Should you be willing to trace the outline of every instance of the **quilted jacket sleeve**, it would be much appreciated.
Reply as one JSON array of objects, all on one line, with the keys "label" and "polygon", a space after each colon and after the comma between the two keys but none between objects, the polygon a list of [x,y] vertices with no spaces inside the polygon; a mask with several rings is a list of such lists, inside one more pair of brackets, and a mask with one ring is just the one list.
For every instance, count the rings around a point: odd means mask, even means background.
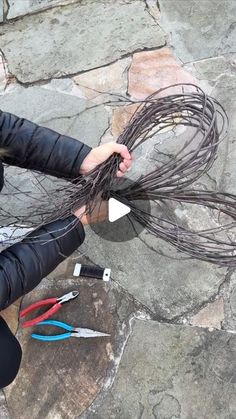
[{"label": "quilted jacket sleeve", "polygon": [[43,172],[47,174],[62,178],[68,178],[72,179],[78,177],[81,163],[90,151],[90,147],[75,139],[59,134],[54,131],[44,127],[39,126],[25,119],[21,118],[9,113],[0,111],[0,148],[5,148],[8,154],[4,158],[4,163]]},{"label": "quilted jacket sleeve", "polygon": [[[84,241],[84,230],[82,225],[73,215],[65,219],[57,221],[44,226],[26,237],[23,241],[8,248],[0,254],[0,310],[4,309],[17,299],[30,291],[38,285],[40,281],[77,248]],[[59,134],[49,129],[40,127],[31,122],[8,113],[0,111],[0,148],[5,148],[7,152],[4,162],[8,164],[39,171],[59,177],[72,179],[78,177],[81,163],[89,152],[91,148],[76,140]],[[0,191],[3,184],[3,167],[0,163]]]},{"label": "quilted jacket sleeve", "polygon": [[12,246],[3,251],[0,255],[0,310],[6,308],[18,298],[24,295],[36,287],[42,279],[52,271],[82,243],[84,239],[84,230],[81,223],[73,215],[65,220],[57,221],[44,226],[26,237],[23,241]]}]

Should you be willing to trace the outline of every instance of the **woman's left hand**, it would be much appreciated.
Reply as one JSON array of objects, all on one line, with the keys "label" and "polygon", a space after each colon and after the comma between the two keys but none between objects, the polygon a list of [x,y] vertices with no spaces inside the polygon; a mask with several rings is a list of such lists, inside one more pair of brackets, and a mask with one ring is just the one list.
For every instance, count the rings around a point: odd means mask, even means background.
[{"label": "woman's left hand", "polygon": [[122,177],[130,167],[132,162],[132,158],[126,146],[124,145],[113,142],[109,142],[111,143],[104,144],[97,147],[93,148],[83,161],[80,170],[80,174],[84,175],[88,173],[95,168],[100,164],[107,160],[113,153],[117,153],[121,155],[122,159],[123,159],[119,166],[119,170],[117,172],[117,177]]},{"label": "woman's left hand", "polygon": [[86,207],[84,206],[80,208],[73,212],[76,217],[80,220],[83,225],[94,224],[100,222],[102,222],[108,219],[108,201],[104,201],[98,199],[96,204],[93,209],[91,213],[86,214]]}]

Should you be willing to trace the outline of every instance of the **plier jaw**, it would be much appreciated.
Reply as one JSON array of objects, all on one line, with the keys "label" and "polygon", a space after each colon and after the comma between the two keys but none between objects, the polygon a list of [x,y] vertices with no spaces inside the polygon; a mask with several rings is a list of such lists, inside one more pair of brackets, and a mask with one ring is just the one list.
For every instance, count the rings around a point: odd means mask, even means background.
[{"label": "plier jaw", "polygon": [[62,304],[75,298],[79,295],[79,291],[72,291],[66,294],[61,297],[58,298],[57,301],[59,304]]},{"label": "plier jaw", "polygon": [[111,335],[109,334],[84,328],[77,328],[72,331],[71,336],[76,337],[86,338],[103,337],[107,337]]}]

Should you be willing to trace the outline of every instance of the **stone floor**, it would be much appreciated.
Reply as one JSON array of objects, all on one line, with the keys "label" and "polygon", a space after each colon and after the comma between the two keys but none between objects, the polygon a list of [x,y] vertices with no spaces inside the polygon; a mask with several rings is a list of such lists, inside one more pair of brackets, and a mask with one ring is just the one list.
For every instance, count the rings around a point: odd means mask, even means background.
[{"label": "stone floor", "polygon": [[[133,241],[116,244],[102,240],[88,227],[85,243],[71,258],[63,263],[30,294],[3,313],[22,345],[24,354],[20,372],[14,383],[0,394],[0,419],[65,419],[69,418],[98,419],[236,419],[236,273],[200,261],[179,259],[179,254],[173,260],[161,255],[170,251],[167,245],[158,241],[144,232]],[[159,88],[178,82],[196,83],[223,104],[229,116],[230,128],[228,137],[220,147],[218,158],[213,168],[201,181],[201,185],[236,193],[236,100],[236,0],[0,0],[0,108],[80,139],[92,146],[116,139],[135,110],[135,106],[117,106],[114,101],[115,95],[127,95],[132,99],[142,99]],[[63,309],[64,319],[73,324],[94,328],[111,333],[111,338],[82,341],[71,339],[64,343],[44,344],[31,340],[29,332],[18,327],[18,309],[43,296],[59,295],[77,286],[80,290],[81,297]],[[84,279],[74,280],[73,267],[78,260],[110,267],[112,271],[112,281],[108,283]],[[29,173],[10,168],[8,175],[12,182],[25,190],[32,187],[32,179]],[[27,210],[27,203],[2,198],[1,204],[17,211]],[[135,174],[140,174],[142,156],[136,155],[134,165]],[[192,221],[194,212],[186,215],[188,222]],[[195,221],[201,225],[201,212]]]}]

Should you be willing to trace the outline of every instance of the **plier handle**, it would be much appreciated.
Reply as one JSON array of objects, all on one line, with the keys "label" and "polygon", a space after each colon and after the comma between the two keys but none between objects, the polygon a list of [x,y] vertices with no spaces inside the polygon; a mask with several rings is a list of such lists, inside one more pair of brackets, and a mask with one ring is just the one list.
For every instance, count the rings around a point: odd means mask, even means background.
[{"label": "plier handle", "polygon": [[89,338],[110,336],[109,334],[92,330],[91,329],[81,328],[74,328],[74,327],[62,322],[55,320],[46,320],[36,324],[39,325],[49,325],[59,327],[67,331],[67,333],[63,333],[58,335],[46,335],[32,334],[31,337],[38,340],[51,342],[66,339],[72,337],[85,338]]},{"label": "plier handle", "polygon": [[75,298],[79,295],[79,291],[72,291],[58,298],[51,298],[43,300],[41,300],[32,304],[24,309],[20,311],[19,317],[22,318],[26,316],[29,313],[40,307],[51,304],[54,305],[44,313],[30,320],[26,321],[22,323],[22,327],[29,327],[34,325],[48,318],[58,311],[60,308],[62,304]]}]

